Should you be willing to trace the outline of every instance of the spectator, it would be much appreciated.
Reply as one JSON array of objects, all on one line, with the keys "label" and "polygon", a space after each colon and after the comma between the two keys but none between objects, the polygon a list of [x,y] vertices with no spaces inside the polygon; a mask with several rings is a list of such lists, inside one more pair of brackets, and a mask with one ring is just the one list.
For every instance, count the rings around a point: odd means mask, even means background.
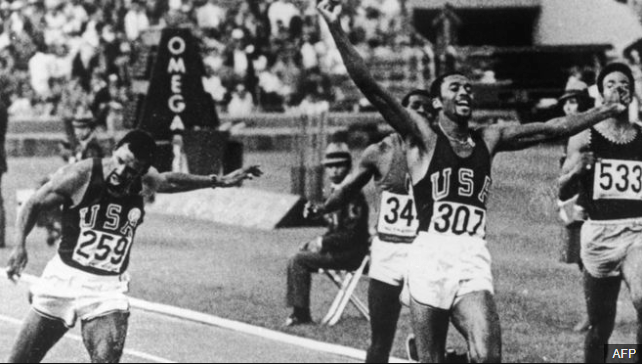
[{"label": "spectator", "polygon": [[[289,0],[275,0],[270,6],[267,13],[269,19],[273,37],[279,37],[279,28],[289,31],[290,25],[294,17],[301,18],[301,11]],[[281,26],[277,25],[280,21]]]},{"label": "spectator", "polygon": [[[311,323],[310,302],[311,274],[321,269],[331,269],[352,270],[358,267],[367,253],[369,245],[368,208],[364,195],[360,193],[342,209],[324,217],[328,225],[328,230],[324,235],[302,245],[299,251],[289,260],[287,270],[287,293],[286,297],[287,305],[293,309],[291,314],[286,321],[287,326]],[[329,176],[333,189],[341,183],[349,173],[353,161],[346,143],[333,143],[328,146],[323,163]],[[315,212],[306,207],[306,216],[314,217]]]},{"label": "spectator", "polygon": [[125,32],[128,40],[133,41],[137,40],[142,32],[150,27],[149,20],[145,12],[144,2],[141,0],[132,0],[132,7],[127,13],[124,20],[125,24]]},{"label": "spectator", "polygon": [[217,38],[220,38],[220,29],[221,23],[225,20],[226,14],[225,10],[218,5],[214,4],[214,0],[206,0],[202,5],[195,8],[195,11],[197,26],[203,30],[206,36]]},{"label": "spectator", "polygon": [[235,117],[242,116],[246,116],[254,111],[254,103],[251,94],[247,91],[245,85],[242,83],[238,83],[236,88],[232,95],[230,102],[228,106],[228,114]]}]

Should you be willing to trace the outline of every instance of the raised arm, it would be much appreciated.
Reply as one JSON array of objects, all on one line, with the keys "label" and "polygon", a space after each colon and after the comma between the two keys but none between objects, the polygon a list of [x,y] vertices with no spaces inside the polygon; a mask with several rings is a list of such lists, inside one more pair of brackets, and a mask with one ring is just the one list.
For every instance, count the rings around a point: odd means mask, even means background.
[{"label": "raised arm", "polygon": [[262,172],[259,166],[250,166],[250,167],[239,169],[227,175],[223,176],[214,175],[203,176],[184,173],[170,172],[159,173],[155,168],[151,167],[147,174],[143,178],[144,185],[151,191],[162,193],[172,193],[187,192],[200,189],[221,187],[224,188],[238,186],[243,180],[250,179],[261,176]]},{"label": "raised arm", "polygon": [[540,143],[546,141],[570,137],[602,121],[615,116],[626,110],[626,107],[618,103],[614,103],[597,107],[583,113],[557,118],[544,122],[505,126],[495,125],[488,127],[484,132],[485,138],[492,152],[511,151],[523,149]]},{"label": "raised arm", "polygon": [[59,206],[68,201],[72,201],[77,200],[78,192],[87,181],[88,174],[80,172],[87,163],[67,166],[62,168],[53,175],[51,180],[39,188],[23,205],[18,215],[16,226],[16,244],[9,259],[7,266],[7,275],[9,279],[14,280],[20,276],[28,261],[28,256],[26,248],[26,243],[27,237],[33,228],[41,211],[47,210],[54,207]]},{"label": "raised arm", "polygon": [[571,197],[577,193],[577,189],[578,183],[582,175],[586,173],[592,169],[595,162],[594,154],[587,151],[589,138],[587,130],[571,138],[568,145],[567,157],[562,168],[561,174],[558,180],[559,185],[560,195],[563,200]]},{"label": "raised arm", "polygon": [[318,6],[318,10],[325,20],[345,65],[352,79],[363,94],[380,113],[386,121],[405,139],[413,139],[422,138],[424,133],[433,133],[426,121],[420,115],[405,109],[401,103],[379,85],[371,75],[363,59],[352,45],[341,26],[339,18],[342,6],[335,6],[336,1],[323,0]]}]

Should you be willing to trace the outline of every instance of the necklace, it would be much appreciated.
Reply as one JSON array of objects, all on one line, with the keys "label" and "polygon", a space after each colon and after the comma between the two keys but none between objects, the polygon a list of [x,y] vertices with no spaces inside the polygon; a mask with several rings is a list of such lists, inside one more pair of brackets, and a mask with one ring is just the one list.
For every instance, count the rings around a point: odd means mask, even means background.
[{"label": "necklace", "polygon": [[636,128],[632,128],[633,133],[627,133],[630,131],[626,129],[625,133],[615,133],[607,128],[600,128],[596,127],[595,130],[606,139],[611,142],[615,144],[622,145],[627,144],[633,141],[638,136],[638,132]]},{"label": "necklace", "polygon": [[448,134],[440,123],[438,123],[439,127],[445,136],[451,141],[455,142],[460,145],[464,146],[468,145],[471,147],[475,147],[475,143],[470,135],[464,140],[453,137]]}]

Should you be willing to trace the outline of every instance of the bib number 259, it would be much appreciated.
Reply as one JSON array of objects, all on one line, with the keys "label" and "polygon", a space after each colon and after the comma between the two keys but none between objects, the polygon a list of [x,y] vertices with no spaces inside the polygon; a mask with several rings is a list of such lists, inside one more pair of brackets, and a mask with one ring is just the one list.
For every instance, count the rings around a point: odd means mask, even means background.
[{"label": "bib number 259", "polygon": [[131,242],[131,238],[111,234],[104,232],[88,229],[83,229],[79,237],[79,242],[74,252],[73,259],[82,265],[89,266],[99,269],[112,272],[117,272],[121,267]]}]

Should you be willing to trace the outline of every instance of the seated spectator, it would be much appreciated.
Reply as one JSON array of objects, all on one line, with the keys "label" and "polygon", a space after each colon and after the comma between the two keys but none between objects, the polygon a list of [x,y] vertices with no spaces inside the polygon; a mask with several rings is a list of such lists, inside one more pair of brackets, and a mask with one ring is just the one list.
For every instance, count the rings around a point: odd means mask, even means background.
[{"label": "seated spectator", "polygon": [[18,118],[22,119],[29,118],[36,116],[35,109],[33,104],[34,98],[33,91],[29,88],[27,83],[23,83],[18,87],[18,91],[12,95],[11,99],[11,103],[8,109],[8,113],[10,117],[14,118]]},{"label": "seated spectator", "polygon": [[245,85],[241,83],[237,84],[235,91],[232,94],[231,99],[228,105],[228,114],[231,116],[245,116],[252,113],[254,110],[254,104],[252,96],[246,89]]},{"label": "seated spectator", "polygon": [[[321,269],[353,270],[358,267],[368,252],[369,247],[368,216],[368,206],[364,196],[361,192],[342,209],[324,216],[328,226],[328,230],[324,235],[302,245],[299,252],[289,259],[287,270],[287,292],[286,299],[288,307],[292,307],[293,311],[286,321],[287,326],[311,323],[310,302],[311,274]],[[350,151],[345,143],[333,143],[328,146],[323,163],[328,174],[333,188],[340,184],[348,174],[351,168],[352,162]],[[307,205],[304,214],[310,217],[316,217],[312,205]]]},{"label": "seated spectator", "polygon": [[279,37],[279,27],[277,23],[280,22],[283,27],[288,31],[291,23],[291,22],[294,17],[301,17],[301,13],[299,9],[289,0],[275,0],[270,6],[268,10],[268,17],[270,21],[270,25],[272,30],[272,37]]},{"label": "seated spectator", "polygon": [[144,1],[140,0],[132,0],[132,6],[125,16],[124,20],[125,30],[126,35],[128,40],[133,41],[137,40],[142,32],[150,27],[149,20],[146,14],[144,5]]},{"label": "seated spectator", "polygon": [[219,32],[221,24],[225,19],[226,11],[218,5],[214,4],[213,0],[206,0],[202,5],[195,8],[195,13],[197,26],[203,30],[206,36],[210,37],[219,38],[220,36]]}]

